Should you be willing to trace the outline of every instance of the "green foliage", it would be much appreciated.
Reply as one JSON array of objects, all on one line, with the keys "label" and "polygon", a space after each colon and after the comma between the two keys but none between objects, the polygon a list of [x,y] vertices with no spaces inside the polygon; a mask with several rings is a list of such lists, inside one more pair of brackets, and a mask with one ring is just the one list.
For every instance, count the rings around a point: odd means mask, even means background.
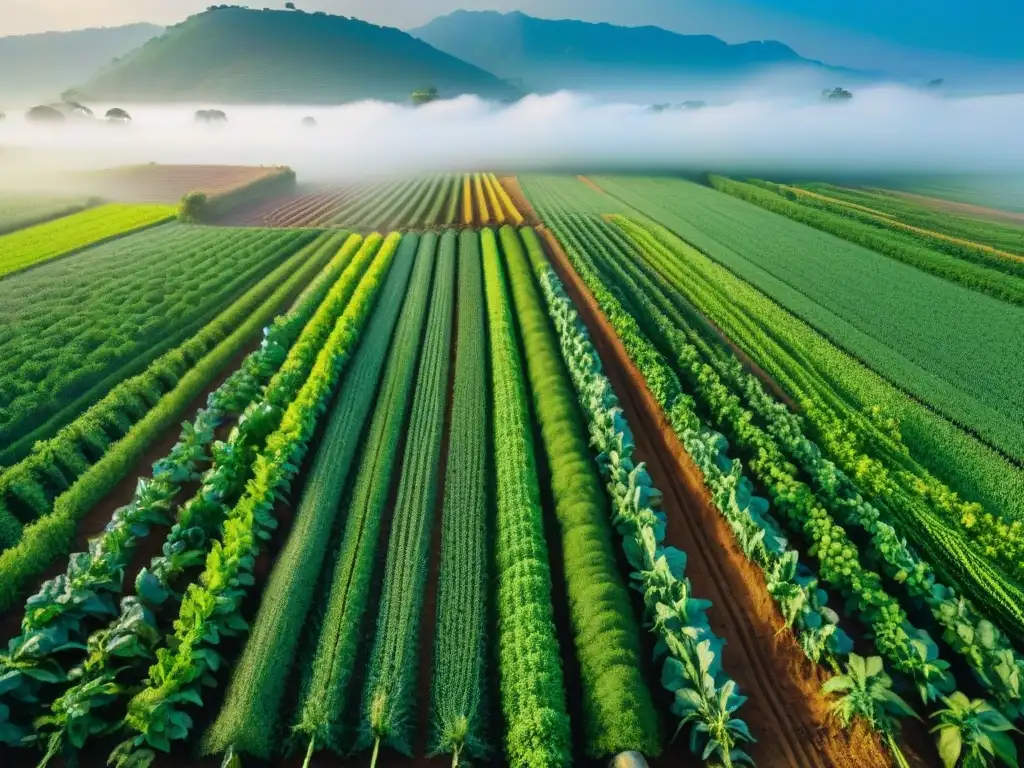
[{"label": "green foliage", "polygon": [[410,93],[425,82],[434,84],[446,93],[474,93],[486,98],[514,97],[518,91],[489,73],[440,51],[405,33],[343,16],[298,13],[282,10],[254,10],[238,7],[223,7],[193,16],[102,69],[81,89],[82,97],[99,102],[202,101],[213,103],[256,103],[333,104],[370,98],[406,103]]},{"label": "green foliage", "polygon": [[[8,464],[23,458],[37,440],[47,439],[126,379],[145,369],[152,361],[184,342],[293,253],[316,237],[309,231],[232,230],[172,225],[155,228],[88,250],[72,258],[59,260],[0,281],[0,429],[0,463]],[[130,425],[117,421],[104,425],[111,435],[122,435]],[[160,376],[181,377],[171,365]],[[136,397],[159,399],[160,393],[145,392]],[[3,502],[19,517],[6,497]]]},{"label": "green foliage", "polygon": [[412,92],[410,99],[414,105],[419,106],[438,100],[440,96],[436,87],[430,87],[428,88],[421,88]]},{"label": "green foliage", "polygon": [[[252,572],[257,554],[274,527],[273,506],[297,473],[320,414],[325,408],[343,367],[352,355],[392,261],[399,237],[395,234],[385,241],[367,271],[346,270],[359,284],[344,276],[336,283],[274,379],[304,381],[294,399],[267,400],[284,414],[253,464],[252,474],[241,500],[226,513],[221,540],[213,544],[199,580],[188,586],[168,646],[158,650],[144,688],[129,701],[125,724],[128,735],[109,760],[120,767],[150,764],[154,749],[169,751],[170,742],[187,737],[193,721],[182,707],[202,702],[199,690],[216,682],[214,675],[222,660],[215,647],[222,637],[241,634],[249,628],[240,615],[241,604],[254,580]],[[297,375],[303,358],[316,357],[308,378]],[[380,243],[379,235],[369,238],[363,248],[375,250]],[[338,318],[337,306],[346,306]]]},{"label": "green foliage", "polygon": [[0,235],[6,235],[15,231],[72,215],[94,206],[97,202],[94,198],[76,197],[43,197],[31,195],[17,196],[3,195],[0,199]]},{"label": "green foliage", "polygon": [[491,384],[494,456],[496,475],[496,517],[495,562],[498,665],[502,710],[506,726],[505,747],[507,761],[512,768],[539,768],[570,765],[571,743],[560,657],[552,614],[552,591],[547,544],[545,540],[529,405],[507,289],[494,232],[485,228],[481,233],[491,355]]},{"label": "green foliage", "polygon": [[[73,554],[66,574],[45,582],[39,592],[27,602],[21,635],[11,641],[7,654],[0,657],[0,670],[17,670],[18,683],[0,698],[0,703],[19,699],[28,685],[33,705],[53,699],[49,687],[44,697],[33,691],[40,686],[30,672],[42,669],[52,676],[45,683],[62,683],[67,677],[76,679],[73,686],[54,706],[51,724],[57,726],[52,743],[59,744],[68,729],[79,741],[110,724],[101,719],[90,722],[92,711],[110,702],[108,673],[115,659],[139,654],[141,647],[159,640],[150,611],[165,599],[166,584],[152,597],[152,579],[143,571],[138,580],[137,598],[126,598],[119,617],[113,603],[139,540],[148,535],[154,524],[167,524],[180,488],[195,477],[197,466],[207,460],[215,426],[228,415],[241,413],[285,360],[285,354],[320,302],[322,292],[265,331],[264,343],[212,394],[192,424],[187,424],[169,455],[154,464],[152,479],[140,481],[131,503],[117,510],[102,535],[90,541],[90,551]],[[53,514],[79,516],[132,467],[151,442],[170,428],[180,412],[296,290],[324,262],[324,256],[311,248],[312,255],[255,312],[247,308],[245,321],[233,320],[236,331],[182,379],[181,384],[153,412],[154,423],[146,419],[118,445],[67,494],[81,505],[63,507],[61,499]],[[46,565],[32,560],[33,551],[54,551],[64,539],[48,540],[64,529],[48,526],[48,517],[28,529],[24,543],[0,559],[15,586],[26,577],[11,575],[7,557],[19,553],[21,568]],[[68,651],[77,648],[95,622],[112,615],[116,617],[109,630],[92,634],[85,647],[89,655],[82,668],[66,675],[61,665]],[[189,562],[188,552],[172,545],[167,556]],[[29,713],[21,706],[17,711],[22,719]],[[280,278],[273,274],[266,279],[278,284]],[[74,492],[80,486],[89,490],[88,494]]]},{"label": "green foliage", "polygon": [[[245,343],[273,318],[280,305],[316,267],[318,263],[298,257],[303,266],[297,270],[292,262],[283,265],[230,307],[196,337],[141,376],[126,381],[50,441],[38,444],[32,455],[0,476],[0,486],[7,500],[18,494],[36,499],[39,517],[20,531],[15,544],[0,555],[0,610],[9,608],[25,587],[72,547],[74,525],[129,472],[148,447],[178,420],[180,414]],[[120,439],[111,440],[109,423],[125,424]],[[52,502],[47,494],[56,475],[63,479]],[[144,410],[126,410],[125,402],[146,403]],[[0,503],[0,519],[11,517]],[[64,584],[53,587],[59,595],[64,593]],[[294,269],[298,279],[285,277]],[[153,393],[144,401],[139,393]],[[206,435],[205,425],[197,434]],[[156,493],[148,487],[141,492]],[[78,557],[71,564],[77,569]],[[149,497],[158,506],[158,499]]]},{"label": "green foliage", "polygon": [[972,700],[957,691],[949,697],[944,698],[945,708],[935,713],[936,724],[931,730],[936,736],[939,754],[945,768],[983,768],[998,763],[1014,768],[1018,765],[1017,750],[1010,732],[1017,731],[1001,713],[983,700]]},{"label": "green foliage", "polygon": [[198,223],[207,220],[208,216],[209,199],[206,193],[199,191],[190,191],[183,196],[178,209],[178,220],[187,223]]},{"label": "green foliage", "polygon": [[[1016,396],[1024,370],[1024,335],[1017,333],[1024,309],[968,289],[710,189],[676,179],[595,178],[606,191],[638,209],[750,283],[906,392],[918,397],[954,423],[967,427],[1010,456],[1024,461],[1024,406]],[[950,333],[949,318],[956,318],[956,333]],[[990,365],[996,358],[1005,364]]]},{"label": "green foliage", "polygon": [[855,654],[850,654],[844,674],[835,675],[827,680],[823,687],[823,692],[837,696],[829,707],[844,727],[848,727],[857,719],[861,719],[874,731],[885,734],[893,734],[899,730],[899,720],[905,717],[916,717],[915,713],[903,699],[892,690],[893,680],[884,672],[882,659],[878,657],[863,658]]},{"label": "green foliage", "polygon": [[591,439],[612,504],[614,525],[621,535],[624,552],[633,570],[634,586],[643,593],[649,628],[657,635],[656,660],[663,664],[661,682],[673,695],[673,711],[680,719],[679,729],[691,724],[691,751],[705,756],[714,753],[725,764],[750,760],[737,744],[753,740],[744,722],[733,715],[744,700],[720,667],[721,640],[711,631],[705,611],[710,604],[691,597],[691,587],[684,575],[685,554],[663,544],[666,517],[659,509],[661,497],[642,464],[633,463],[633,439],[608,379],[601,372],[601,362],[575,309],[550,265],[533,230],[523,229],[522,236],[561,344],[561,352],[586,417]]},{"label": "green foliage", "polygon": [[10,275],[55,259],[73,254],[92,246],[120,238],[171,220],[173,216],[173,208],[161,205],[108,204],[68,215],[9,234],[0,236],[0,278]]},{"label": "green foliage", "polygon": [[215,754],[228,751],[270,759],[282,731],[282,701],[302,630],[306,629],[317,581],[328,552],[328,546],[344,488],[377,389],[389,345],[407,287],[417,247],[416,237],[403,237],[373,315],[359,344],[359,349],[341,383],[285,545],[276,562],[263,595],[250,639],[235,667],[227,695],[215,722],[210,726],[202,741],[204,754]]},{"label": "green foliage", "polygon": [[791,200],[760,187],[712,175],[709,180],[713,188],[801,223],[834,235],[955,283],[1020,306],[1024,304],[1024,261],[996,257],[977,248],[961,246],[951,254],[945,252],[940,239],[920,237],[894,227],[892,222],[842,205],[831,204],[821,199],[789,193]]},{"label": "green foliage", "polygon": [[[871,568],[888,575],[893,585],[901,585],[911,598],[928,607],[950,646],[963,655],[985,687],[1008,712],[1024,714],[1022,682],[1024,659],[1015,653],[1007,637],[980,614],[973,604],[939,581],[930,564],[913,552],[884,519],[882,511],[863,498],[858,488],[840,469],[823,457],[819,448],[804,435],[802,423],[763,389],[759,380],[723,349],[713,331],[696,320],[687,331],[716,371],[757,415],[789,459],[809,477],[819,500],[847,529],[861,528],[867,536],[866,554]],[[1000,605],[999,596],[1007,594],[998,574],[940,521],[920,510],[915,520],[919,539],[931,533],[942,540],[930,550],[944,552],[942,560],[957,559],[959,566],[952,573],[961,572],[976,585],[975,592],[982,597],[982,605]],[[668,281],[660,286],[670,296],[676,285],[690,283],[690,278],[678,269],[682,256],[688,255],[686,245],[661,228],[652,225],[646,230],[623,223],[642,247],[644,258],[659,269]],[[1001,600],[1013,615],[1017,601],[1024,595],[1011,592]],[[684,303],[687,299],[675,294],[674,301]]]},{"label": "green foliage", "polygon": [[423,596],[426,588],[429,548],[432,531],[448,393],[455,291],[456,233],[448,229],[441,238],[432,295],[420,360],[387,552],[382,593],[368,675],[363,696],[359,746],[374,745],[374,753],[382,744],[406,755],[412,757],[417,685],[416,677]]},{"label": "green foliage", "polygon": [[431,698],[431,722],[430,753],[451,753],[456,763],[462,755],[481,759],[490,754],[485,732],[485,687],[488,577],[488,496],[487,460],[489,443],[486,371],[487,336],[479,236],[473,230],[462,230],[459,239],[457,349],[454,374],[449,445],[442,516],[441,547]]},{"label": "green foliage", "polygon": [[399,447],[402,441],[422,338],[435,263],[437,236],[428,232],[420,240],[411,282],[395,332],[384,375],[345,516],[345,525],[337,559],[332,570],[324,617],[308,677],[301,695],[294,732],[308,741],[306,764],[317,748],[339,749],[341,714],[350,694],[349,687],[361,636],[371,577],[378,547],[380,525],[389,493]]},{"label": "green foliage", "polygon": [[499,232],[522,342],[532,399],[552,480],[556,514],[559,524],[570,615],[577,659],[580,663],[586,749],[591,757],[602,757],[632,750],[652,757],[660,752],[658,724],[652,701],[641,675],[639,632],[612,547],[612,533],[607,500],[589,450],[583,421],[553,330],[516,230],[506,226]]}]

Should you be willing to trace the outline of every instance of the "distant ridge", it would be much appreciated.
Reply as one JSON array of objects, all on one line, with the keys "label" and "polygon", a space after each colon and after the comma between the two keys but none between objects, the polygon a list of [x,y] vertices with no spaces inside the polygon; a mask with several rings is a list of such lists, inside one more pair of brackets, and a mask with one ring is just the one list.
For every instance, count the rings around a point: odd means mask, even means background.
[{"label": "distant ridge", "polygon": [[[54,101],[66,89],[82,78],[83,73],[90,73],[108,65],[116,57],[122,56],[163,32],[163,27],[141,23],[126,26],[0,37],[0,109],[22,101],[25,105]],[[0,23],[4,13],[0,9]]]},{"label": "distant ridge", "polygon": [[200,101],[222,103],[336,104],[360,99],[405,100],[417,88],[436,87],[442,97],[470,93],[490,98],[515,98],[519,91],[484,70],[442,52],[400,30],[339,16],[298,11],[254,10],[222,6],[191,17],[135,51],[77,88],[83,99],[117,101]]},{"label": "distant ridge", "polygon": [[783,43],[771,40],[729,44],[712,35],[682,35],[655,26],[629,27],[569,20],[544,20],[518,12],[458,11],[435,19],[409,33],[446,52],[533,89],[594,88],[604,85],[639,84],[640,78],[685,76],[717,79],[735,77],[781,66],[830,70],[823,63],[803,58]]}]

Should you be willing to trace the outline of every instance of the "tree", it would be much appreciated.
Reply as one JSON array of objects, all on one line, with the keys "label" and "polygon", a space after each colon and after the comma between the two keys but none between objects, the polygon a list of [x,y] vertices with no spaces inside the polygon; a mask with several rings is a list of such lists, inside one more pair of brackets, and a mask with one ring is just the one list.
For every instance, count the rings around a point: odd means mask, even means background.
[{"label": "tree", "polygon": [[296,10],[296,6],[295,6],[294,2],[286,2],[285,4],[285,8],[289,10]]},{"label": "tree", "polygon": [[438,100],[440,97],[437,87],[432,87],[418,89],[411,94],[411,99],[414,105],[418,106]]},{"label": "tree", "polygon": [[936,89],[941,88],[944,84],[944,78],[937,78],[932,80],[927,83],[926,87],[932,89]]},{"label": "tree", "polygon": [[31,108],[26,114],[26,118],[32,122],[47,123],[63,123],[66,119],[65,115],[59,110],[47,105],[42,105]]},{"label": "tree", "polygon": [[308,116],[303,118],[301,122],[303,126],[310,127],[317,127],[317,122],[315,118],[311,116]]},{"label": "tree", "polygon": [[205,193],[197,191],[193,191],[184,195],[179,205],[178,217],[180,221],[188,223],[196,223],[203,220],[207,211],[208,205],[208,198]]},{"label": "tree", "polygon": [[825,88],[822,92],[822,96],[824,100],[833,101],[847,101],[853,98],[853,93],[840,87],[835,88],[830,90]]},{"label": "tree", "polygon": [[131,116],[124,110],[120,108],[111,108],[105,113],[105,117],[109,122],[116,123],[126,123],[131,122]]},{"label": "tree", "polygon": [[195,114],[195,121],[210,124],[227,122],[227,116],[223,111],[216,109],[211,109],[209,110],[198,110]]}]

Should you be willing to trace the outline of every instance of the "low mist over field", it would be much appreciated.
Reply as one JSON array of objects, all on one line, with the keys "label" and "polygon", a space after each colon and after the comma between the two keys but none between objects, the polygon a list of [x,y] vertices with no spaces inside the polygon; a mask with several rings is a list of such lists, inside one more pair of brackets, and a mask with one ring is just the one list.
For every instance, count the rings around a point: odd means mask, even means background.
[{"label": "low mist over field", "polygon": [[[655,113],[641,105],[600,103],[572,93],[528,97],[507,107],[466,96],[417,108],[378,102],[362,102],[339,107],[223,106],[229,123],[215,126],[196,124],[194,111],[214,105],[123,105],[134,119],[130,125],[108,125],[102,120],[72,120],[57,126],[36,126],[17,113],[0,122],[0,163],[6,166],[5,181],[29,179],[39,167],[88,168],[149,162],[290,165],[303,181],[449,169],[579,169],[742,172],[764,174],[830,172],[898,173],[909,172],[976,173],[1024,171],[1024,94],[952,100],[897,87],[858,91],[852,101],[843,104],[760,99],[738,100],[729,105]],[[307,115],[318,121],[314,128],[300,124]],[[111,105],[89,104],[99,116]]]}]

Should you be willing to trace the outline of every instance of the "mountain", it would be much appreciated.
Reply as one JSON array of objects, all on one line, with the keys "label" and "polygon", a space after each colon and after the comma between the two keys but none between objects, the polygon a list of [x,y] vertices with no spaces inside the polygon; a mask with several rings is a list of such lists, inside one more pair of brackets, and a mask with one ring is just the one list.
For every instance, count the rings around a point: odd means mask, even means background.
[{"label": "mountain", "polygon": [[221,6],[191,17],[139,48],[77,89],[82,99],[120,102],[197,101],[224,103],[336,104],[360,99],[407,100],[412,90],[435,86],[442,97],[470,93],[491,98],[515,98],[519,91],[484,70],[444,53],[402,31],[340,16],[296,11],[258,10]]},{"label": "mountain", "polygon": [[629,27],[569,20],[544,20],[516,12],[511,13],[458,11],[435,19],[409,33],[444,51],[532,89],[544,90],[649,84],[651,80],[706,79],[728,79],[780,67],[829,70],[823,64],[803,58],[783,43],[768,40],[731,45],[711,35],[681,35],[655,26]]},{"label": "mountain", "polygon": [[82,73],[95,71],[161,33],[163,28],[149,24],[134,24],[128,26],[0,37],[0,108],[17,103],[27,105],[55,100],[70,85],[82,77]]}]

